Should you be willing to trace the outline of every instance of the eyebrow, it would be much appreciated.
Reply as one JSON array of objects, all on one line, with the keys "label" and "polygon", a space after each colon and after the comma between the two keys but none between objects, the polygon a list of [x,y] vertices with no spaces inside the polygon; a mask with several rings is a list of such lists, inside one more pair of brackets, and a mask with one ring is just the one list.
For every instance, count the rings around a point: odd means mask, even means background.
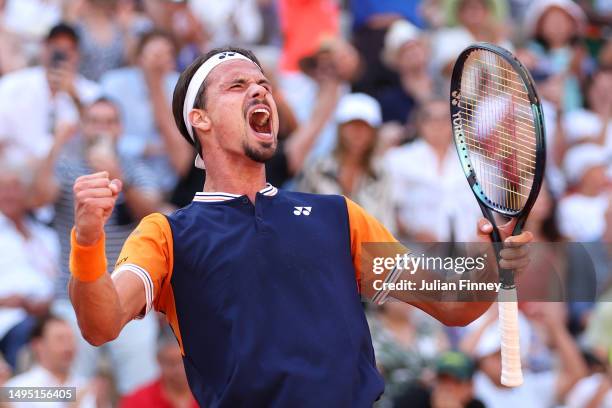
[{"label": "eyebrow", "polygon": [[[243,77],[240,77],[236,78],[226,82],[223,86],[228,86],[236,84],[245,84],[249,81],[245,78]],[[266,85],[271,87],[271,85],[270,81],[266,78],[262,78],[257,81],[258,86],[259,85]]]}]

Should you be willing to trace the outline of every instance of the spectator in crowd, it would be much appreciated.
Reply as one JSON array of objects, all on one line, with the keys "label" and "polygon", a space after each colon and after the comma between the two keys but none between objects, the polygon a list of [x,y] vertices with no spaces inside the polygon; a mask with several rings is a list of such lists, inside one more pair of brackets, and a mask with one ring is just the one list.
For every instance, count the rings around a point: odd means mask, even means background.
[{"label": "spectator in crowd", "polygon": [[362,92],[374,95],[382,88],[396,85],[397,79],[391,70],[384,64],[380,57],[380,50],[384,47],[386,33],[397,20],[406,20],[422,28],[424,24],[423,1],[414,1],[404,2],[392,0],[375,1],[371,0],[352,0],[349,5],[353,16],[352,39],[364,62],[364,74],[359,79],[353,88],[353,92]]},{"label": "spectator in crowd", "polygon": [[[47,188],[37,193],[49,199],[54,198],[55,206],[54,227],[60,237],[61,247],[61,273],[56,285],[56,300],[53,305],[54,312],[68,321],[77,329],[76,315],[68,299],[67,286],[70,275],[69,267],[70,237],[74,216],[73,199],[73,184],[78,177],[97,172],[106,172],[112,177],[123,181],[123,191],[118,205],[108,220],[106,230],[106,255],[116,261],[123,243],[142,217],[157,210],[160,205],[160,196],[154,176],[147,167],[138,161],[130,159],[118,153],[117,145],[122,133],[121,118],[118,106],[108,99],[100,99],[84,108],[80,138],[73,139],[74,130],[69,128],[57,133],[55,144],[42,167],[37,185]],[[108,344],[107,349],[113,362],[119,391],[124,394],[157,375],[154,360],[155,341],[158,325],[154,316],[150,315],[141,320],[131,323],[117,340]],[[75,372],[86,378],[92,378],[96,371],[96,362],[101,350],[91,346],[83,339],[79,338],[78,353],[75,363]],[[113,264],[109,264],[109,273],[114,269]]]},{"label": "spectator in crowd", "polygon": [[589,317],[583,340],[584,344],[598,356],[604,360],[609,358],[609,351],[612,350],[612,287],[608,281],[608,286],[604,292],[600,297],[591,314]]},{"label": "spectator in crowd", "polygon": [[279,5],[279,17],[283,38],[280,67],[283,73],[299,73],[299,60],[315,53],[320,47],[322,40],[328,38],[336,38],[339,34],[339,10],[336,3],[332,0],[315,0],[306,2],[299,0],[280,0]]},{"label": "spectator in crowd", "polygon": [[124,64],[126,53],[126,33],[117,16],[119,0],[84,0],[76,3],[82,3],[79,11],[73,16],[75,27],[79,33],[81,58],[79,72],[90,80],[97,81],[107,71],[119,68]]},{"label": "spectator in crowd", "polygon": [[[87,406],[83,402],[91,397],[88,390],[86,381],[70,373],[76,350],[76,344],[74,332],[67,322],[52,315],[46,315],[39,319],[33,329],[30,340],[30,344],[34,357],[35,365],[25,372],[14,377],[3,385],[7,387],[76,387],[76,406]],[[66,402],[28,402],[28,407],[64,407],[73,406]]]},{"label": "spectator in crowd", "polygon": [[257,5],[257,0],[228,0],[221,2],[213,0],[190,0],[189,6],[198,20],[201,22],[208,38],[207,48],[210,49],[231,44],[238,46],[251,46],[258,43],[262,36],[263,30],[263,21]]},{"label": "spectator in crowd", "polygon": [[434,98],[423,103],[416,114],[415,121],[418,139],[413,142],[389,151],[385,158],[385,163],[392,178],[392,186],[400,236],[405,239],[423,242],[451,241],[468,242],[475,239],[475,231],[469,226],[474,224],[480,215],[480,211],[462,172],[458,170],[460,166],[456,151],[452,145],[452,133],[447,99]]},{"label": "spectator in crowd", "polygon": [[386,65],[398,73],[400,81],[399,86],[389,87],[384,89],[378,93],[377,98],[381,105],[384,122],[395,121],[402,124],[406,122],[418,104],[431,98],[434,90],[434,81],[429,70],[429,59],[430,53],[428,40],[418,28],[406,20],[398,20],[391,26],[386,35],[382,57]]},{"label": "spectator in crowd", "polygon": [[561,74],[554,74],[550,69],[537,66],[537,57],[525,47],[516,51],[517,57],[524,63],[529,63],[529,68],[539,94],[544,116],[545,130],[545,140],[547,148],[546,170],[546,179],[555,198],[559,198],[565,192],[566,182],[562,169],[563,159],[569,146],[566,134],[566,113],[563,106],[564,78]]},{"label": "spectator in crowd", "polygon": [[579,243],[571,243],[561,233],[558,227],[557,212],[557,203],[549,189],[549,184],[545,182],[533,207],[524,228],[534,234],[534,242],[554,243],[554,245],[538,245],[535,249],[537,253],[533,258],[526,270],[517,277],[517,284],[520,298],[526,301],[567,301],[569,330],[573,333],[580,333],[584,328],[597,294],[598,270],[606,274],[608,268],[607,259],[603,262],[598,259],[597,253],[593,253],[592,248],[585,247]]},{"label": "spectator in crowd", "polygon": [[105,95],[113,99],[118,104],[124,119],[125,137],[121,140],[120,148],[123,153],[130,157],[142,160],[154,172],[164,194],[169,193],[174,187],[178,176],[184,176],[193,164],[191,148],[180,135],[172,119],[170,104],[174,87],[178,79],[178,74],[175,70],[175,58],[176,48],[172,37],[165,32],[155,30],[143,35],[136,50],[137,65],[107,72],[102,78],[101,82]]},{"label": "spectator in crowd", "polygon": [[435,355],[447,349],[449,344],[446,336],[441,325],[419,310],[402,302],[388,302],[380,307],[369,311],[367,315],[378,367],[385,380],[385,392],[381,398],[380,407],[393,406],[391,401],[401,396],[409,389],[412,382],[421,380],[425,370],[432,365]]},{"label": "spectator in crowd", "polygon": [[610,381],[609,364],[605,361],[606,355],[602,358],[594,353],[588,352],[583,352],[589,371],[589,375],[578,381],[568,394],[566,401],[565,407],[570,408],[606,408],[612,406],[612,385]]},{"label": "spectator in crowd", "polygon": [[498,44],[506,48],[513,49],[512,45],[508,39],[508,33],[504,23],[495,12],[496,2],[488,0],[457,0],[452,3],[451,20],[456,19],[458,26],[440,29],[432,37],[432,63],[436,72],[442,73],[444,77],[449,78],[456,58],[465,47],[475,42],[482,41]]},{"label": "spectator in crowd", "polygon": [[484,408],[485,406],[480,400],[474,397],[473,377],[476,370],[475,364],[469,356],[463,353],[455,351],[443,352],[435,361],[435,377],[433,385],[429,387],[421,383],[414,383],[398,398],[394,402],[394,406],[398,408],[442,408],[446,407],[461,408]]},{"label": "spectator in crowd", "polygon": [[[340,82],[342,95],[349,93],[349,83],[359,75],[361,64],[359,55],[351,44],[339,37],[333,37],[319,41],[312,52],[299,60],[300,72],[281,72],[280,82],[282,91],[286,98],[287,102],[294,113],[299,123],[303,123],[313,117],[320,85],[326,78],[332,78],[336,81]],[[308,157],[307,162],[330,153],[334,148],[336,141],[336,125],[333,116],[322,130]]]},{"label": "spectator in crowd", "polygon": [[[523,362],[523,383],[520,387],[508,388],[501,385],[501,361],[499,325],[498,316],[493,309],[471,325],[472,331],[466,334],[462,342],[462,349],[476,358],[480,370],[474,377],[475,394],[487,406],[498,408],[510,407],[514,408],[518,406],[535,408],[553,406],[563,402],[566,394],[577,381],[586,375],[587,369],[575,342],[567,330],[563,302],[542,302],[527,304],[526,311],[529,321],[523,314],[519,314],[520,349]],[[550,349],[554,351],[559,364],[552,369],[539,372],[534,371],[525,363],[533,344],[534,332],[534,325],[540,325],[547,336]]]},{"label": "spectator in crowd", "polygon": [[279,140],[277,150],[274,157],[266,163],[266,178],[273,185],[281,187],[302,170],[305,160],[321,135],[322,131],[334,115],[341,92],[341,85],[336,75],[325,71],[321,71],[315,74],[318,85],[318,92],[310,118],[298,125],[291,109],[286,101],[282,90],[275,91],[275,99],[279,114]]},{"label": "spectator in crowd", "polygon": [[63,6],[64,0],[5,0],[0,3],[2,11],[0,24],[4,26],[6,30],[17,35],[27,42],[32,43],[42,40],[51,28],[60,22],[62,18]]},{"label": "spectator in crowd", "polygon": [[586,109],[578,109],[568,113],[565,118],[564,123],[565,132],[569,143],[574,144],[584,142],[589,142],[601,145],[608,155],[612,157],[612,67],[604,69],[600,69],[594,72],[588,81],[585,89]]},{"label": "spectator in crowd", "polygon": [[365,94],[356,93],[344,96],[340,101],[336,114],[336,120],[338,124],[338,138],[336,148],[332,154],[322,157],[306,168],[296,188],[301,191],[319,194],[342,194],[350,198],[366,209],[371,214],[379,220],[391,231],[395,231],[395,221],[393,217],[390,184],[390,180],[374,156],[377,137],[377,130],[381,124],[381,115],[379,103],[373,98]]},{"label": "spectator in crowd", "polygon": [[120,404],[120,408],[137,408],[146,407],[167,408],[198,407],[189,387],[183,364],[182,354],[179,346],[173,335],[165,332],[158,341],[157,359],[160,369],[160,377],[153,382],[140,388],[123,398]]},{"label": "spectator in crowd", "polygon": [[[157,29],[162,30],[170,34],[175,40],[177,48],[177,61],[179,72],[184,69],[196,58],[207,49],[208,37],[200,21],[193,11],[194,1],[149,0],[145,3],[148,14],[152,19],[153,23]],[[208,16],[216,8],[213,5],[225,5],[229,2],[215,3],[210,4],[206,11]]]},{"label": "spectator in crowd", "polygon": [[605,216],[606,210],[610,204],[609,190],[610,186],[610,181],[607,175],[608,161],[606,152],[598,145],[588,143],[578,145],[568,150],[564,162],[564,168],[570,189],[570,194],[561,199],[559,206],[559,227],[562,234],[575,241],[582,242],[594,242],[602,237],[606,228]]},{"label": "spectator in crowd", "polygon": [[540,0],[532,3],[526,13],[525,22],[525,32],[532,40],[529,47],[539,57],[539,63],[549,69],[556,74],[561,74],[564,78],[563,106],[565,111],[570,111],[579,107],[582,102],[582,96],[580,90],[580,83],[590,68],[586,50],[580,43],[586,21],[583,11],[577,4],[570,0]]},{"label": "spectator in crowd", "polygon": [[4,76],[0,81],[0,140],[9,140],[38,157],[42,158],[47,154],[52,144],[54,130],[58,122],[77,122],[81,106],[91,102],[99,96],[99,86],[77,74],[79,59],[79,38],[75,30],[69,25],[61,24],[52,28],[47,36],[41,57],[42,65],[17,71]]},{"label": "spectator in crowd", "polygon": [[612,24],[612,6],[609,1],[603,0],[578,0],[577,3],[582,7],[586,14],[588,18],[590,23],[605,29],[605,26],[609,28]]},{"label": "spectator in crowd", "polygon": [[32,182],[32,169],[33,163],[21,154],[7,150],[0,157],[0,351],[13,370],[16,368],[18,352],[29,340],[30,333],[35,323],[35,316],[48,312],[53,293],[53,285],[59,265],[59,241],[54,231],[30,218],[28,203],[29,189]]}]

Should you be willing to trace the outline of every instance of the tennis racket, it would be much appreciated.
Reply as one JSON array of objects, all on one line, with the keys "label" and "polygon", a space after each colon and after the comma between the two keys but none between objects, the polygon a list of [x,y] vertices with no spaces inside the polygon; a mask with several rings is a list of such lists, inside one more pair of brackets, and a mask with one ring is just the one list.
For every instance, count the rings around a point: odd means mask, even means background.
[{"label": "tennis racket", "polygon": [[[480,43],[469,46],[461,53],[454,66],[451,82],[450,108],[454,139],[463,170],[485,218],[494,226],[490,237],[494,243],[501,243],[501,238],[494,214],[517,219],[512,235],[519,235],[541,187],[545,165],[545,147],[543,113],[531,76],[519,61],[508,51],[500,47],[486,43]],[[519,342],[517,296],[513,270],[498,269],[502,286],[498,295],[502,364],[501,384],[512,387],[520,385],[522,380]],[[501,245],[496,244],[496,253],[498,264]]]}]

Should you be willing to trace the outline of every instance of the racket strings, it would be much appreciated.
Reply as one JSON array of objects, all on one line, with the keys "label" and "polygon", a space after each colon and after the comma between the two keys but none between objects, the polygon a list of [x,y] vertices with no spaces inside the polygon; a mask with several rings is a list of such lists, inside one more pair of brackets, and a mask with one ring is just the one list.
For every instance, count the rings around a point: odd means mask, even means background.
[{"label": "racket strings", "polygon": [[535,127],[533,123],[533,115],[526,88],[522,80],[509,63],[492,52],[477,49],[465,61],[461,85],[461,95],[460,104],[464,137],[477,180],[485,196],[494,204],[505,209],[519,211],[524,205],[533,182],[535,171],[536,153]]},{"label": "racket strings", "polygon": [[[514,116],[516,115],[515,119],[522,121],[520,124],[520,129],[530,131],[530,132],[534,130],[534,128],[529,121],[532,120],[532,117],[526,115],[532,115],[531,111],[523,115],[517,114],[515,110]],[[508,98],[496,98],[495,96],[485,95],[483,90],[478,96],[481,99],[471,102],[473,103],[468,103],[468,101],[465,101],[466,106],[474,106],[478,104],[482,99],[486,98],[490,100],[495,100],[496,103],[501,104],[508,104]]]},{"label": "racket strings", "polygon": [[[526,149],[531,153],[535,153],[537,149],[526,144],[521,143],[515,140],[508,140],[513,135],[503,132],[499,132],[504,134],[507,139],[503,141],[499,141],[499,144],[512,149]],[[532,159],[531,155],[523,155],[526,161],[530,161],[532,164],[536,164]],[[475,145],[479,147],[484,143],[477,139],[477,145]],[[467,125],[465,126],[468,127],[473,131],[476,132],[479,130]]]}]

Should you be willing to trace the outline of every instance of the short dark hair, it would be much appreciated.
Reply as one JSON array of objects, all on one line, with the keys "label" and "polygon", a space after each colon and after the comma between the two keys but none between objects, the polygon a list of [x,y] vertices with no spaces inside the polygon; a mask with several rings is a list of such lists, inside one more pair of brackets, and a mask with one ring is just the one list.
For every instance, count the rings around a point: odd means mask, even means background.
[{"label": "short dark hair", "polygon": [[176,51],[178,50],[178,45],[176,40],[174,36],[169,32],[165,30],[157,28],[154,28],[143,33],[138,39],[135,49],[135,55],[140,56],[145,46],[151,41],[157,38],[163,38],[170,42]]},{"label": "short dark hair", "polygon": [[69,37],[78,47],[80,39],[78,34],[76,30],[69,24],[62,22],[52,27],[48,33],[46,38],[46,42],[49,42],[56,38],[63,36]]},{"label": "short dark hair", "polygon": [[[194,133],[195,142],[190,137],[183,119],[183,107],[189,83],[197,70],[201,65],[216,54],[224,52],[233,52],[241,54],[251,60],[261,68],[259,61],[255,55],[250,50],[229,46],[228,47],[216,48],[199,57],[190,64],[181,74],[174,90],[172,104],[172,109],[175,122],[181,134],[196,150],[200,154],[202,153],[200,144]],[[195,101],[194,106],[205,107],[205,94],[207,83],[206,79],[200,89]]]},{"label": "short dark hair", "polygon": [[67,322],[56,315],[48,313],[37,318],[34,326],[30,334],[30,342],[42,338],[44,334],[44,332],[48,325],[54,322]]}]

